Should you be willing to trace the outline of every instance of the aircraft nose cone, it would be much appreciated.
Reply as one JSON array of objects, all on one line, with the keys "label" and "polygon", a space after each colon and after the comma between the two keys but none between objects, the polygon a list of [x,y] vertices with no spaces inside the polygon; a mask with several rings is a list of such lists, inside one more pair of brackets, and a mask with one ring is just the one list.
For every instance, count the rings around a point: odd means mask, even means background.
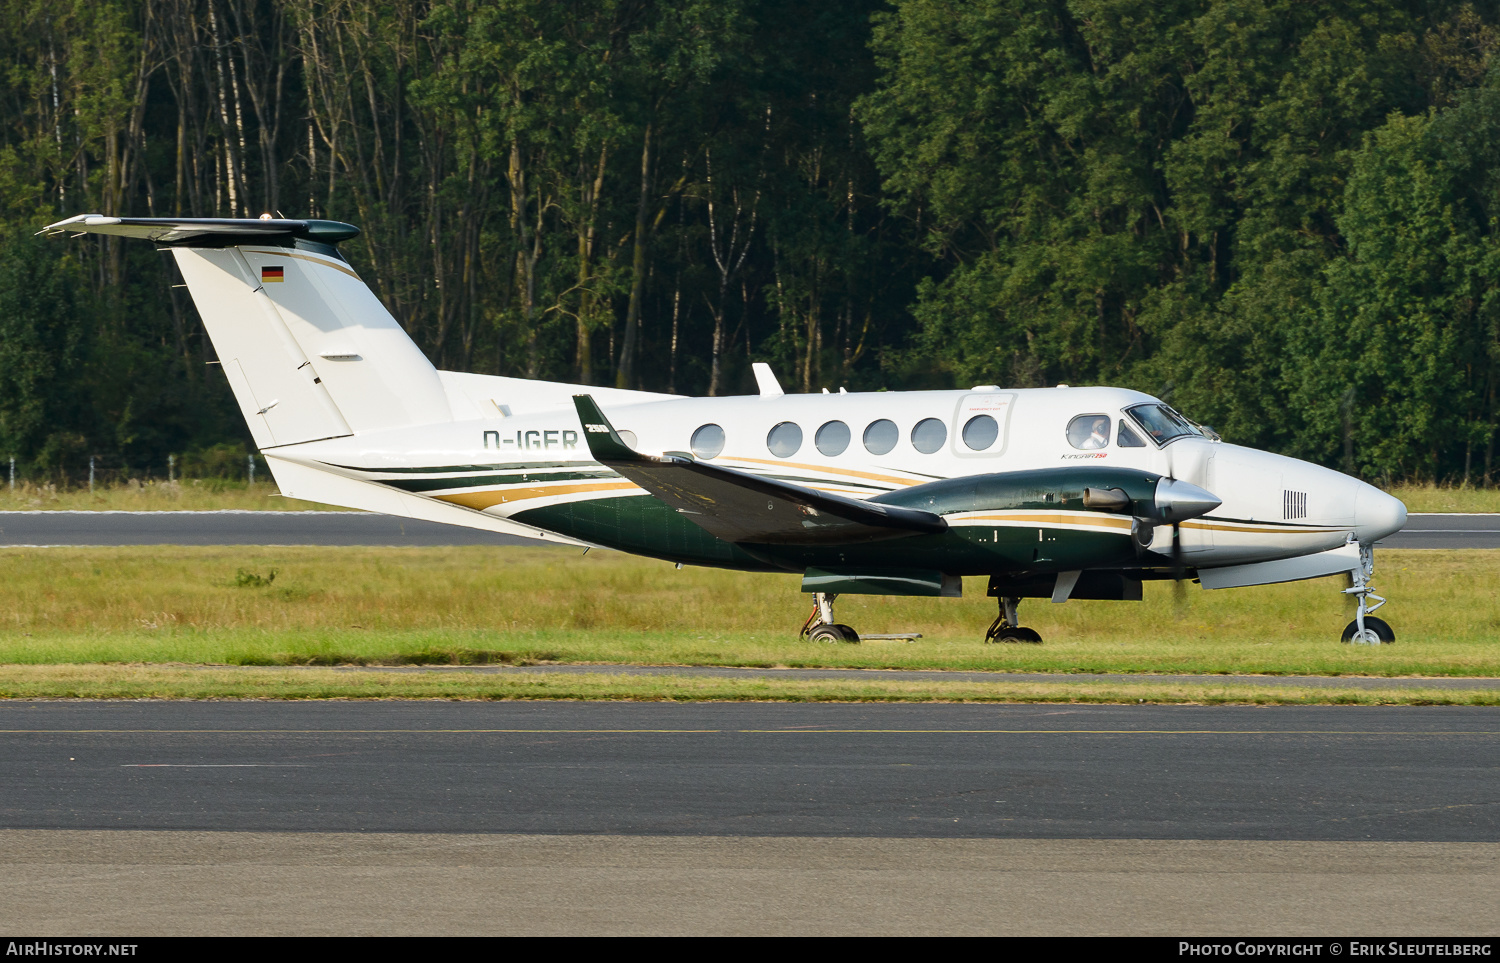
[{"label": "aircraft nose cone", "polygon": [[1407,519],[1406,505],[1398,499],[1369,485],[1363,485],[1356,496],[1355,511],[1355,523],[1356,535],[1361,543],[1369,543],[1396,533],[1403,527]]},{"label": "aircraft nose cone", "polygon": [[1176,522],[1206,514],[1219,506],[1223,501],[1205,489],[1179,479],[1162,478],[1156,487],[1155,502],[1157,510],[1165,522]]}]

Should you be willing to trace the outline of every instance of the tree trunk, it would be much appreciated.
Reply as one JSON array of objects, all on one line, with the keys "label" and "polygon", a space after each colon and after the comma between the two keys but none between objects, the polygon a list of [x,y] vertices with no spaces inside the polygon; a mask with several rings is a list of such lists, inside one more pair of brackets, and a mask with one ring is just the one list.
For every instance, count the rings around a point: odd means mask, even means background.
[{"label": "tree trunk", "polygon": [[636,388],[635,358],[642,298],[646,271],[647,229],[647,213],[651,179],[650,179],[653,124],[649,123],[644,128],[640,183],[632,265],[632,286],[628,305],[616,383],[617,388]]}]

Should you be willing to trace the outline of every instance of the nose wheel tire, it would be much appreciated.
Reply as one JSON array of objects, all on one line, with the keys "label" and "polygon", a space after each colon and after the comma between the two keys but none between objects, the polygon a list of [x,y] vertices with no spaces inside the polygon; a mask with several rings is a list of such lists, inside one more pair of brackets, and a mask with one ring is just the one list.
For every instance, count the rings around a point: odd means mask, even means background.
[{"label": "nose wheel tire", "polygon": [[1345,627],[1340,640],[1345,643],[1368,644],[1390,644],[1395,642],[1395,634],[1391,627],[1382,619],[1367,615],[1364,619],[1364,632],[1360,633],[1358,621],[1352,621]]}]

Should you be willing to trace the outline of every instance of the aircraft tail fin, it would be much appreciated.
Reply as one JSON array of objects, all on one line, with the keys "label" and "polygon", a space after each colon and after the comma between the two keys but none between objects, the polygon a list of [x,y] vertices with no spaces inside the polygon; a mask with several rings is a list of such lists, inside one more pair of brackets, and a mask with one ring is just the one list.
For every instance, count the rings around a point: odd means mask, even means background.
[{"label": "aircraft tail fin", "polygon": [[83,214],[46,227],[46,233],[96,233],[150,240],[173,253],[258,447],[263,449],[380,429],[449,421],[454,419],[442,383],[434,367],[337,250],[336,244],[359,234],[353,225],[320,220],[123,218]]}]

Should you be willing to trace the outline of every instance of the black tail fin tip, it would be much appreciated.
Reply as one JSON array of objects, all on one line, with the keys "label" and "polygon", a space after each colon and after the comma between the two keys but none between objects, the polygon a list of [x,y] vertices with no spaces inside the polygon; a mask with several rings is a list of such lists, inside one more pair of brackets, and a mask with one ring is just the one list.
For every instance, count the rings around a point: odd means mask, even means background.
[{"label": "black tail fin tip", "polygon": [[644,458],[623,441],[591,395],[580,394],[573,396],[582,427],[584,438],[593,457],[602,464],[640,462]]}]

